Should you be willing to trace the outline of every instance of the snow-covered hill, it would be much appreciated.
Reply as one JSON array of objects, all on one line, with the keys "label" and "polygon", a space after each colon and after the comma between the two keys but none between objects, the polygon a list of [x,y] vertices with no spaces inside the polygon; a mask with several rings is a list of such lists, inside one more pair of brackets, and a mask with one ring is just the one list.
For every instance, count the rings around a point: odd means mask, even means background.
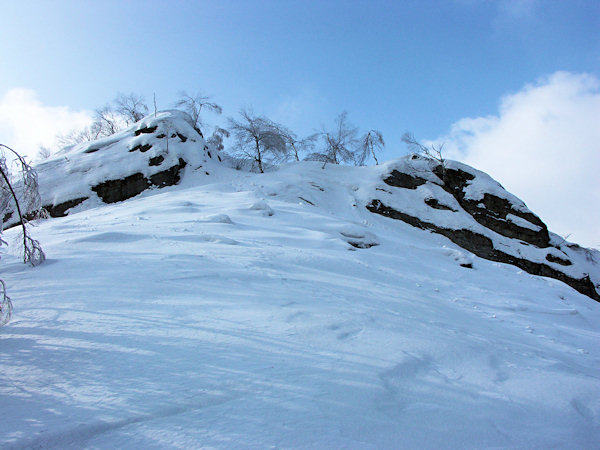
[{"label": "snow-covered hill", "polygon": [[[597,254],[558,240],[525,206],[482,172],[451,162],[444,177],[436,175],[436,165],[428,160],[406,158],[375,167],[356,168],[305,163],[288,164],[261,175],[231,170],[177,112],[151,117],[110,140],[69,149],[39,167],[43,198],[59,217],[40,222],[33,232],[44,246],[49,261],[34,269],[22,265],[15,254],[2,255],[2,274],[16,306],[12,322],[0,330],[0,448],[262,448],[266,447],[319,448],[597,448],[600,437],[600,304],[561,281],[530,274],[524,260],[556,270],[570,279],[598,283]],[[513,258],[512,265],[499,262],[498,252]],[[19,230],[6,230],[8,240]]]}]

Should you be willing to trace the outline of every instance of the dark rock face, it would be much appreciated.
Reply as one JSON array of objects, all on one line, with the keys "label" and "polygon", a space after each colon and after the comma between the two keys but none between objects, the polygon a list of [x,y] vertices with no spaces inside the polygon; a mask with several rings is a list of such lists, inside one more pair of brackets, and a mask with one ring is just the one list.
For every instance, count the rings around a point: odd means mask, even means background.
[{"label": "dark rock face", "polygon": [[151,149],[153,145],[149,144],[140,144],[130,149],[129,151],[132,152],[136,151],[145,152]]},{"label": "dark rock face", "polygon": [[142,134],[149,134],[154,133],[157,129],[159,127],[155,126],[151,126],[153,127],[147,127],[141,128],[137,130],[134,132],[135,136],[138,136]]},{"label": "dark rock face", "polygon": [[[486,193],[482,200],[475,200],[465,199],[465,189],[470,181],[476,178],[471,174],[462,170],[444,169],[441,165],[436,167],[433,171],[444,183],[442,187],[454,196],[463,209],[467,212],[478,222],[487,228],[507,237],[521,240],[541,248],[548,247],[550,239],[546,225],[535,214],[527,213],[514,209],[508,200]],[[519,226],[506,218],[510,214],[519,217],[540,228],[539,231]]]},{"label": "dark rock face", "polygon": [[[510,264],[518,267],[531,274],[557,279],[569,285],[581,293],[599,302],[600,297],[588,275],[580,279],[574,278],[545,264],[535,262],[513,256],[494,248],[492,240],[485,236],[467,229],[451,229],[438,226],[392,208],[385,205],[379,200],[373,200],[365,207],[371,212],[402,221],[416,227],[443,235],[459,246],[482,258],[494,261]],[[559,262],[552,259],[561,259],[549,254],[546,258],[551,262]],[[558,264],[567,265],[566,259]]]},{"label": "dark rock face", "polygon": [[164,160],[164,158],[162,155],[158,155],[158,156],[150,158],[149,162],[149,166],[157,166],[161,165]]},{"label": "dark rock face", "polygon": [[573,264],[570,260],[566,259],[550,254],[547,254],[549,255],[546,255],[546,259],[550,262],[556,263],[565,266],[569,266]]},{"label": "dark rock face", "polygon": [[448,210],[456,212],[456,210],[455,210],[450,207],[440,203],[437,199],[433,198],[428,198],[424,200],[425,203],[432,208],[442,210]]},{"label": "dark rock face", "polygon": [[150,187],[156,187],[161,188],[179,183],[180,179],[180,171],[187,165],[185,161],[180,158],[179,163],[165,170],[152,175],[148,179],[141,173],[135,173],[122,179],[109,180],[92,187],[92,190],[101,198],[104,203],[113,203],[125,200],[134,197]]},{"label": "dark rock face", "polygon": [[187,164],[183,159],[179,158],[178,164],[171,167],[163,171],[150,176],[150,183],[154,186],[160,188],[177,184],[180,182],[180,172]]},{"label": "dark rock face", "polygon": [[417,187],[426,183],[425,179],[419,177],[415,177],[405,173],[393,170],[389,176],[383,181],[390,186],[411,189],[416,189]]},{"label": "dark rock face", "polygon": [[71,200],[55,205],[47,205],[43,207],[48,213],[52,217],[62,217],[67,215],[66,211],[78,205],[84,201],[88,199],[88,197],[82,197]]},{"label": "dark rock face", "polygon": [[423,221],[418,218],[396,210],[385,205],[380,200],[374,200],[365,207],[370,211],[378,214],[405,222],[415,227],[436,232],[445,236],[461,247],[479,256],[487,259],[491,259],[494,249],[491,239],[467,229],[451,229],[440,227],[434,224]]},{"label": "dark rock face", "polygon": [[147,189],[150,185],[147,178],[145,178],[143,174],[138,172],[124,178],[123,179],[109,180],[92,187],[92,190],[101,198],[104,203],[113,203],[125,200],[135,196]]}]

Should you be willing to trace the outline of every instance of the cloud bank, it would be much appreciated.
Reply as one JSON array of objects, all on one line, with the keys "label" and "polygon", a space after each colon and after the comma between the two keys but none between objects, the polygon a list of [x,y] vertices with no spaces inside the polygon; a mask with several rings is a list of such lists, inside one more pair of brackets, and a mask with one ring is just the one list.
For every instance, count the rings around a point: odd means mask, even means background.
[{"label": "cloud bank", "polygon": [[92,121],[92,113],[88,111],[74,111],[65,106],[44,106],[39,100],[35,91],[28,89],[16,88],[8,91],[0,98],[0,129],[1,143],[7,145],[31,160],[36,156],[41,145],[52,148],[57,146],[56,137],[62,134],[66,134],[74,129],[79,129],[89,125]]},{"label": "cloud bank", "polygon": [[594,75],[557,72],[502,98],[497,116],[462,119],[453,125],[449,134],[436,140],[445,143],[446,156],[464,162],[488,173],[499,181],[505,188],[521,198],[546,222],[550,230],[562,235],[570,234],[569,240],[585,246],[600,248],[600,81]]}]

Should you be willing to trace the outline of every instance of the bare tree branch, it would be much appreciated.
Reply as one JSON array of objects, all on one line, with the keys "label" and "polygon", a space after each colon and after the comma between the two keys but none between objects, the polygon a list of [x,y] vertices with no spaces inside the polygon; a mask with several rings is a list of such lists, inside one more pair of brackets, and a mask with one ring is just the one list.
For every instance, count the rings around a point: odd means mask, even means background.
[{"label": "bare tree branch", "polygon": [[115,105],[115,111],[125,118],[126,124],[128,126],[139,121],[148,114],[148,107],[145,103],[143,96],[132,93],[128,94],[123,94],[119,93],[114,101]]},{"label": "bare tree branch", "polygon": [[347,121],[347,112],[344,111],[337,116],[333,130],[328,130],[323,127],[322,131],[318,134],[324,144],[324,149],[320,152],[314,152],[305,159],[323,161],[323,169],[327,163],[338,164],[342,162],[347,162],[354,161],[355,154],[358,141],[357,137],[358,129]]},{"label": "bare tree branch", "polygon": [[356,159],[355,161],[356,165],[363,165],[370,156],[372,156],[377,166],[378,164],[378,160],[376,156],[376,151],[382,150],[385,146],[384,140],[381,132],[377,130],[371,130],[361,138],[360,145],[358,150],[356,154]]},{"label": "bare tree branch", "polygon": [[250,110],[243,110],[240,112],[241,120],[229,119],[229,126],[236,141],[237,150],[238,154],[254,161],[257,165],[260,173],[264,173],[264,169],[263,164],[267,158],[274,159],[287,154],[286,135],[286,131],[284,127],[264,117],[257,116]]},{"label": "bare tree branch", "polygon": [[185,91],[180,93],[180,99],[175,103],[175,107],[181,108],[190,115],[193,121],[193,125],[202,135],[200,128],[202,124],[201,117],[202,108],[209,110],[218,114],[222,114],[222,108],[218,104],[209,101],[211,97],[202,95],[198,93],[194,96],[188,95]]}]

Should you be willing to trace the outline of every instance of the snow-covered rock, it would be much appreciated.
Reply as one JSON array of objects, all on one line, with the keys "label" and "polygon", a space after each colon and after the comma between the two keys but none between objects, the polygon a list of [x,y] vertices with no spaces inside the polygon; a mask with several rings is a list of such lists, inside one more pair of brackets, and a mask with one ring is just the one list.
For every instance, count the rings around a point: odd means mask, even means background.
[{"label": "snow-covered rock", "polygon": [[532,274],[554,278],[563,281],[582,293],[600,302],[600,252],[564,242],[559,236],[550,233],[540,218],[528,209],[522,201],[508,192],[487,174],[455,161],[446,161],[443,166],[434,160],[417,155],[411,155],[403,159],[390,162],[385,165],[381,176],[382,186],[362,192],[362,196],[367,208],[371,212],[402,221],[419,228],[441,234],[456,244],[482,258],[514,265]]},{"label": "snow-covered rock", "polygon": [[113,203],[131,198],[149,189],[166,187],[179,183],[186,168],[207,175],[213,166],[221,161],[216,151],[210,149],[203,138],[194,127],[189,116],[179,110],[169,110],[148,116],[131,127],[107,138],[68,147],[37,166],[43,206],[53,217],[62,216],[74,208],[81,210],[107,203]]}]

